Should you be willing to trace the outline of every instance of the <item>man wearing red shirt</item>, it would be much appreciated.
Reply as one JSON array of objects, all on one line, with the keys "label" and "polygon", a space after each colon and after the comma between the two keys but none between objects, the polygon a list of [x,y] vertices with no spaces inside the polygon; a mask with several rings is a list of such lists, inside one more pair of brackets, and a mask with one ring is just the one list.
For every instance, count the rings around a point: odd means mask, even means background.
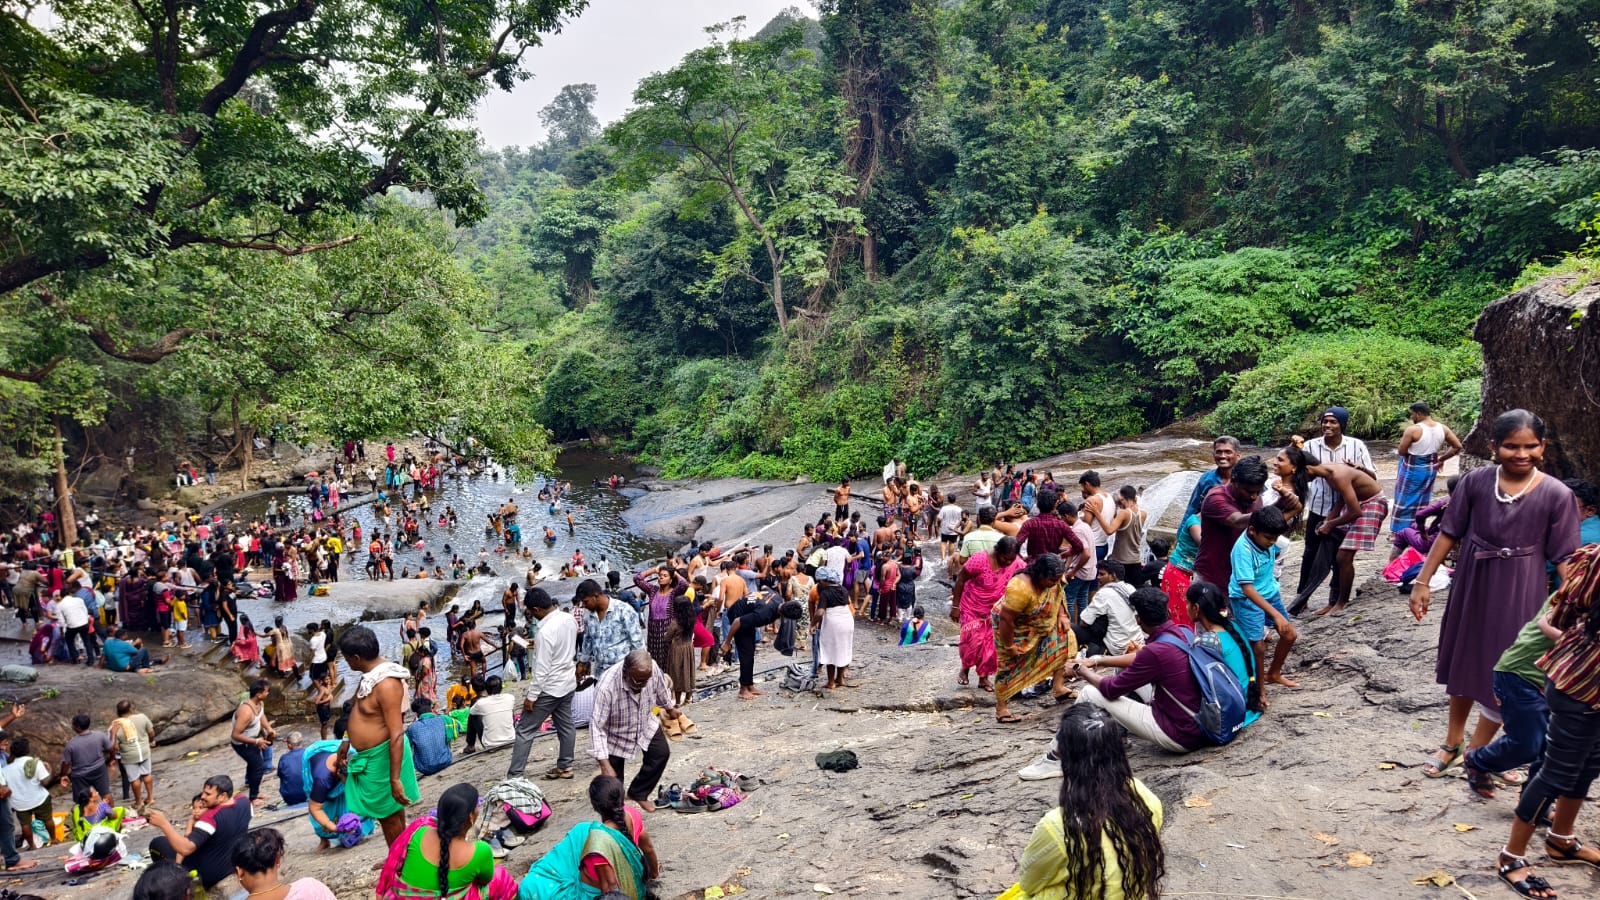
[{"label": "man wearing red shirt", "polygon": [[1230,481],[1211,490],[1201,503],[1201,542],[1195,565],[1194,576],[1226,590],[1231,572],[1230,554],[1235,543],[1248,526],[1251,513],[1260,506],[1260,496],[1267,478],[1267,467],[1259,456],[1251,456],[1237,461]]}]

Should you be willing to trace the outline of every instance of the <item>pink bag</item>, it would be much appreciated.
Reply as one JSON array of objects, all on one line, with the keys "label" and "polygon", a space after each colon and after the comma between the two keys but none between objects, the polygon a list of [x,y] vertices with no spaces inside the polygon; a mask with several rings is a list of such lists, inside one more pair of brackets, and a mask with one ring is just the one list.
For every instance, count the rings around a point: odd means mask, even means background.
[{"label": "pink bag", "polygon": [[1390,583],[1399,584],[1402,580],[1404,573],[1413,566],[1423,562],[1425,558],[1414,548],[1408,547],[1402,554],[1388,564],[1382,572],[1383,578]]}]

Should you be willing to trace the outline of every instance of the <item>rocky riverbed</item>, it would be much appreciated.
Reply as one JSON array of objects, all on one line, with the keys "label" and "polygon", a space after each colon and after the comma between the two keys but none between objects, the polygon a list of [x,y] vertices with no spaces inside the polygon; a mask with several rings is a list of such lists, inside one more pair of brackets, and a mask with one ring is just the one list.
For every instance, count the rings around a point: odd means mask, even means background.
[{"label": "rocky riverbed", "polygon": [[[707,887],[741,888],[754,897],[816,898],[822,884],[837,897],[990,898],[1008,886],[1035,820],[1052,805],[1059,782],[1021,782],[1015,774],[1047,745],[1059,709],[1021,702],[1029,721],[1004,728],[993,723],[992,695],[956,685],[957,655],[948,626],[933,645],[901,650],[886,631],[865,624],[856,632],[860,689],[788,697],[771,682],[757,702],[741,702],[725,690],[690,705],[699,733],[675,744],[665,782],[689,782],[708,764],[758,776],[764,785],[733,809],[701,816],[659,812],[648,823],[665,866],[657,891],[663,898],[703,898]],[[1288,671],[1303,687],[1274,692],[1271,712],[1231,746],[1175,758],[1139,744],[1131,748],[1134,769],[1166,806],[1167,896],[1340,900],[1372,897],[1484,896],[1497,890],[1491,864],[1510,820],[1513,792],[1491,802],[1472,800],[1460,778],[1425,779],[1420,772],[1426,754],[1442,738],[1445,702],[1431,675],[1439,616],[1414,623],[1394,589],[1373,576],[1384,560],[1372,553],[1358,565],[1360,588],[1348,615],[1305,621]],[[716,482],[697,486],[648,485],[625,516],[632,526],[698,517],[670,537],[790,545],[800,526],[829,506],[824,486]],[[383,848],[376,840],[350,851],[319,853],[304,818],[262,812],[258,823],[275,823],[291,841],[285,877],[316,876],[345,898],[369,897]],[[243,764],[227,747],[224,726],[214,726],[157,751],[158,804],[177,810],[207,775],[222,771],[242,780]],[[584,780],[546,783],[555,816],[547,830],[512,851],[505,863],[518,876],[571,825],[589,817]],[[51,872],[1,880],[51,896],[130,891],[132,873],[107,872],[77,891],[64,886],[54,848],[37,854]],[[423,783],[423,810],[449,785],[466,780],[485,788],[503,775],[509,749],[471,757]],[[1545,867],[1563,896],[1588,896],[1600,887],[1585,871]],[[863,767],[842,775],[817,770],[815,753],[840,748],[855,750]],[[949,588],[931,569],[919,587],[919,599],[940,624]],[[529,771],[541,771],[555,751],[548,735],[537,744]],[[145,828],[129,838],[140,851],[154,832]],[[1298,544],[1287,559],[1289,580],[1298,568]],[[1579,822],[1584,834],[1594,834],[1592,809]],[[780,661],[763,647],[760,666]]]}]

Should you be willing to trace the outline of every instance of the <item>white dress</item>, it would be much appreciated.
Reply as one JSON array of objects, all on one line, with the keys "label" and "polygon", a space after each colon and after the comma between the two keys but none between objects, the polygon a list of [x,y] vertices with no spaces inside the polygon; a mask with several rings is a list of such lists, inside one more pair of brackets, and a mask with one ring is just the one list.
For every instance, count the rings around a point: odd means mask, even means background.
[{"label": "white dress", "polygon": [[841,667],[850,665],[853,657],[854,616],[849,605],[840,605],[824,610],[820,629],[817,638],[817,660],[820,665]]}]

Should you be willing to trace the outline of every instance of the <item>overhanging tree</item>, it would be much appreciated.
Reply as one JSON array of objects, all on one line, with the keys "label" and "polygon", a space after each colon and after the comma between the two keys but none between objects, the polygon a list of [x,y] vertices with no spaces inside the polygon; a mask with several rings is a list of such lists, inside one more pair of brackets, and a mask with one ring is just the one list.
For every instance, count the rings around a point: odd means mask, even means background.
[{"label": "overhanging tree", "polygon": [[457,125],[492,86],[507,89],[526,76],[526,52],[588,4],[586,0],[295,0],[217,3],[194,0],[59,0],[50,4],[51,26],[40,27],[31,13],[38,4],[9,0],[0,4],[0,202],[0,293],[53,277],[112,267],[135,268],[158,253],[196,244],[297,254],[349,242],[355,234],[322,241],[308,239],[308,225],[320,211],[348,211],[396,185],[428,192],[468,222],[482,214],[481,196],[469,175],[476,134]]}]

